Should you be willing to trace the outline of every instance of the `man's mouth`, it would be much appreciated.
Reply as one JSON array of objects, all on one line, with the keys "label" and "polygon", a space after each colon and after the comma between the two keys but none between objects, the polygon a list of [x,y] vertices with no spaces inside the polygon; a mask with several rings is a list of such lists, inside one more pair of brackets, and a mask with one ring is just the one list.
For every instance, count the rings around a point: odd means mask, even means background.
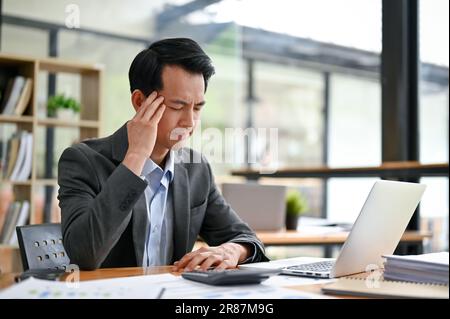
[{"label": "man's mouth", "polygon": [[191,132],[191,130],[184,128],[174,128],[170,134],[170,140],[175,141],[180,141],[189,137]]}]

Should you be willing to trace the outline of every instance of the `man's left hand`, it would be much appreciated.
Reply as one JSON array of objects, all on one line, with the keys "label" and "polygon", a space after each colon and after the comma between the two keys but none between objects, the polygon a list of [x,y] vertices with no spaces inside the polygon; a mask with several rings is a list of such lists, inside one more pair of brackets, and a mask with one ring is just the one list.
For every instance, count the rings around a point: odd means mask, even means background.
[{"label": "man's left hand", "polygon": [[189,271],[194,270],[198,265],[201,270],[206,270],[211,267],[218,269],[222,269],[235,268],[237,265],[248,257],[250,252],[248,246],[236,243],[225,243],[216,247],[203,247],[195,251],[189,253],[184,256],[178,261],[174,263],[174,271],[179,271],[184,268],[184,271]]}]

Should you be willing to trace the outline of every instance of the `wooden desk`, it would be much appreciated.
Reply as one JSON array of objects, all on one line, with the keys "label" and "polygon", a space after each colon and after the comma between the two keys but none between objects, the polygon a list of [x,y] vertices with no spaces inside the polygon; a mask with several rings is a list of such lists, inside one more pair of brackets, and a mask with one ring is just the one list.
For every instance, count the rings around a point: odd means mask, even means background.
[{"label": "wooden desk", "polygon": [[[262,241],[265,246],[323,246],[324,250],[323,257],[328,258],[332,258],[332,249],[334,245],[342,245],[348,237],[349,232],[334,232],[319,234],[313,234],[308,232],[296,231],[281,231],[277,232],[273,231],[258,231],[256,234],[258,238]],[[423,251],[422,247],[424,239],[432,237],[432,233],[421,231],[405,231],[400,241],[398,248],[401,248],[396,251],[397,254],[406,254],[408,250],[404,249],[402,245],[412,244],[417,245],[417,250],[419,254]],[[200,237],[193,249],[194,250],[207,245]]]},{"label": "wooden desk", "polygon": [[[312,234],[307,232],[297,231],[283,231],[279,232],[256,232],[257,237],[267,246],[272,245],[316,245],[343,244],[349,235],[349,232],[335,232],[320,234]],[[424,239],[432,237],[432,234],[428,232],[418,231],[406,231],[401,238],[401,243],[421,243]]]},{"label": "wooden desk", "polygon": [[448,176],[449,168],[448,163],[424,164],[413,161],[406,161],[404,162],[386,162],[379,166],[361,167],[342,167],[334,168],[325,166],[294,168],[281,168],[272,174],[265,174],[257,170],[247,169],[236,170],[232,171],[232,175],[245,177],[249,179],[257,179],[261,177],[292,178],[320,178],[343,177],[398,177],[403,178],[425,176]]},{"label": "wooden desk", "polygon": [[[114,278],[147,275],[162,274],[167,273],[171,273],[175,275],[179,275],[179,273],[171,272],[172,266],[156,266],[147,268],[139,267],[110,268],[99,269],[92,271],[80,271],[80,281]],[[0,289],[8,287],[15,283],[14,278],[20,273],[0,273]]]},{"label": "wooden desk", "polygon": [[[334,245],[342,245],[348,237],[349,232],[334,232],[319,234],[312,234],[307,232],[297,231],[282,231],[278,232],[256,232],[257,237],[263,242],[265,246],[304,246],[308,245],[313,246],[323,246],[323,257],[327,258],[331,258],[333,254],[333,250],[332,249]],[[405,231],[395,252],[397,254],[409,254],[408,246],[412,244],[416,252],[419,254],[423,252],[423,240],[432,237],[432,233],[421,231]]]},{"label": "wooden desk", "polygon": [[[113,278],[147,275],[170,273],[176,276],[180,275],[180,273],[171,272],[173,266],[156,266],[147,268],[139,267],[117,268],[107,268],[90,271],[80,271],[80,281]],[[290,286],[289,288],[301,291],[313,293],[321,294],[321,289],[324,284],[310,284],[312,285]],[[0,289],[6,288],[14,284],[14,277],[19,274],[15,273],[7,273],[3,274],[0,274]]]},{"label": "wooden desk", "polygon": [[[284,232],[257,232],[257,235],[265,245],[326,245],[326,246],[344,243],[349,233],[345,232],[322,234],[309,234],[296,231],[288,231]],[[120,268],[110,268],[100,269],[93,271],[80,271],[80,281],[90,280],[111,278],[168,273],[178,275],[180,274],[171,272],[172,266],[160,266],[145,268],[140,267]],[[432,237],[430,232],[406,231],[402,237],[401,242],[406,243],[421,243],[423,239]],[[0,275],[0,290],[14,284],[14,278],[18,273],[4,273]],[[313,284],[307,285],[288,287],[302,291],[320,294],[323,284]]]}]

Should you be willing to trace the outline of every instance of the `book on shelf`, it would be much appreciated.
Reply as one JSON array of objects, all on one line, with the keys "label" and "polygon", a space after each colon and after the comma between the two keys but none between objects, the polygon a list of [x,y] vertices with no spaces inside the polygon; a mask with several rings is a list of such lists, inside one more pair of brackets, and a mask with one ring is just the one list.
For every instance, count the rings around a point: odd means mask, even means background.
[{"label": "book on shelf", "polygon": [[21,204],[19,215],[18,215],[16,224],[12,232],[12,236],[9,239],[9,244],[12,245],[18,245],[18,240],[16,230],[15,232],[16,227],[26,225],[28,220],[29,220],[30,209],[30,205],[29,201],[25,200]]},{"label": "book on shelf", "polygon": [[27,78],[23,76],[16,76],[9,80],[4,92],[2,100],[2,104],[0,106],[0,113],[4,115],[22,115],[25,111],[28,105],[30,100],[33,87],[33,82],[31,78]]},{"label": "book on shelf", "polygon": [[7,212],[8,214],[8,212],[7,208],[5,212],[2,208],[1,206],[0,209],[0,237],[2,232],[2,231],[4,223],[5,223]]},{"label": "book on shelf", "polygon": [[18,101],[15,107],[14,111],[14,115],[18,115],[18,116],[22,115],[25,111],[28,105],[31,98],[32,88],[33,90],[33,83],[31,78],[27,78],[25,82],[24,86],[22,90]]},{"label": "book on shelf", "polygon": [[3,101],[2,110],[2,114],[7,115],[13,114],[16,105],[20,97],[21,92],[25,84],[25,77],[21,76],[17,76],[9,80],[8,84]]},{"label": "book on shelf", "polygon": [[449,282],[449,252],[439,252],[417,255],[408,255],[404,256],[392,255],[385,255],[386,261],[384,265],[384,279],[425,283],[448,284]]},{"label": "book on shelf", "polygon": [[18,178],[19,172],[25,159],[25,157],[27,150],[27,143],[26,132],[20,132],[19,135],[19,147],[17,156],[16,160],[14,164],[14,168],[13,168],[11,173],[8,177],[11,181],[15,181],[19,179]]},{"label": "book on shelf", "polygon": [[0,244],[5,244],[9,239],[8,235],[11,227],[13,227],[12,224],[13,224],[16,213],[15,212],[17,207],[17,203],[15,202],[14,202],[9,205],[9,206],[6,212],[6,215],[4,219],[4,222],[1,228],[0,235]]},{"label": "book on shelf", "polygon": [[33,137],[31,133],[24,131],[19,131],[12,135],[5,144],[7,145],[6,150],[2,155],[0,161],[2,168],[1,172],[3,179],[7,179],[13,181],[27,181],[31,173],[32,163]]},{"label": "book on shelf", "polygon": [[30,175],[31,171],[32,161],[32,134],[28,133],[29,132],[22,131],[20,139],[20,145],[19,154],[13,171],[9,177],[11,181],[26,181]]},{"label": "book on shelf", "polygon": [[16,232],[15,230],[17,226],[22,226],[28,223],[30,212],[30,205],[29,201],[25,200],[23,201],[16,201],[11,204],[8,209],[5,218],[4,223],[0,231],[0,243],[3,244],[13,245],[17,244],[17,237],[15,236]]},{"label": "book on shelf", "polygon": [[7,145],[7,150],[5,156],[5,162],[4,173],[3,171],[4,178],[9,178],[14,168],[14,164],[16,163],[20,144],[20,139],[19,135],[16,133],[8,140]]},{"label": "book on shelf", "polygon": [[25,139],[26,148],[25,157],[18,174],[17,180],[20,181],[24,181],[28,180],[31,174],[32,166],[33,139],[33,135],[30,133],[26,132]]},{"label": "book on shelf", "polygon": [[10,97],[14,82],[15,81],[11,78],[8,80],[6,80],[6,84],[2,92],[2,95],[0,107],[0,116],[4,112],[8,103],[8,101]]}]

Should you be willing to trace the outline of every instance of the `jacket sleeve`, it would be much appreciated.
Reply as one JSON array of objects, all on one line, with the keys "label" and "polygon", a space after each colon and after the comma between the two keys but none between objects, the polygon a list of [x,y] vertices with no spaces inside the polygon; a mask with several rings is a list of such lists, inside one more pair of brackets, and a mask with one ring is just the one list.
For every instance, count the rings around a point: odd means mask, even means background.
[{"label": "jacket sleeve", "polygon": [[137,176],[121,163],[104,183],[100,184],[95,168],[80,144],[68,148],[64,151],[59,161],[58,170],[58,180],[59,188],[58,195],[59,205],[61,209],[63,242],[71,263],[77,264],[81,269],[94,269],[99,268],[126,228],[130,221],[132,208],[148,184]]},{"label": "jacket sleeve", "polygon": [[250,254],[250,258],[247,258],[243,263],[252,262],[260,262],[269,260],[265,255],[265,251],[263,243],[257,238],[255,233],[250,228],[247,224],[243,222],[223,197],[216,186],[210,165],[203,157],[208,169],[210,177],[210,188],[207,200],[207,205],[206,212],[200,235],[209,245],[216,246],[226,242],[244,243],[249,245],[253,250]]}]

